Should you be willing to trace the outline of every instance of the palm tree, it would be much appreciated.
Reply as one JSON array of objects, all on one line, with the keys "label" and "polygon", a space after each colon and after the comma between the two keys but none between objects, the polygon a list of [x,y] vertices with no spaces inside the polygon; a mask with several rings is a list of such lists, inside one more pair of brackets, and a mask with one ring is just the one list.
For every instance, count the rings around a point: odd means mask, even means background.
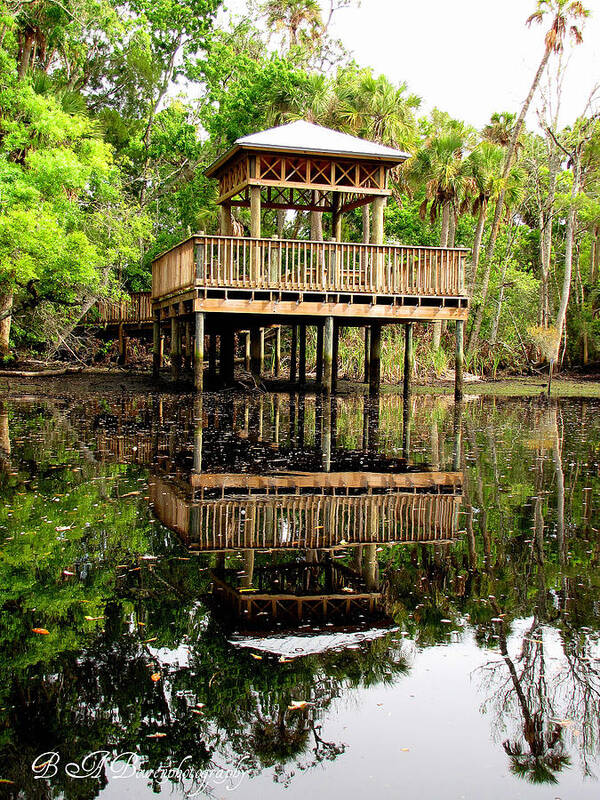
[{"label": "palm tree", "polygon": [[323,30],[323,24],[320,5],[316,0],[266,0],[263,9],[267,24],[270,28],[287,33],[288,49],[291,50],[299,45],[302,38],[313,42],[319,38]]},{"label": "palm tree", "polygon": [[[460,124],[454,123],[445,131],[429,137],[406,166],[409,183],[421,187],[424,183],[426,195],[420,207],[420,213],[423,220],[429,213],[429,218],[432,223],[441,217],[440,247],[448,246],[451,221],[451,216],[457,212],[465,195],[473,187],[473,181],[466,166],[465,155],[471,132]],[[433,349],[439,349],[441,338],[441,323],[434,323],[433,332]]]},{"label": "palm tree", "polygon": [[[508,178],[517,149],[517,143],[523,127],[526,116],[551,54],[562,52],[565,37],[569,32],[576,44],[582,41],[581,29],[577,25],[590,14],[579,0],[538,0],[536,10],[527,20],[527,24],[540,23],[551,13],[552,22],[545,36],[544,51],[528,93],[512,131],[505,155],[502,177],[504,183]],[[496,201],[495,212],[485,257],[485,268],[481,291],[481,297],[469,339],[467,351],[471,354],[477,346],[489,287],[492,260],[501,220],[505,198],[505,186],[502,185]]]},{"label": "palm tree", "polygon": [[[415,149],[417,140],[417,126],[414,112],[420,105],[421,99],[413,94],[406,95],[407,87],[405,83],[394,85],[384,75],[376,76],[368,69],[358,71],[353,67],[339,74],[335,87],[336,106],[335,110],[336,126],[348,133],[400,149],[411,151]],[[365,204],[362,208],[363,214],[363,241],[368,243],[370,236],[370,225],[369,206]]]},{"label": "palm tree", "polygon": [[501,148],[490,141],[483,140],[470,154],[467,161],[466,167],[473,180],[474,198],[466,198],[463,204],[470,205],[470,211],[477,218],[472,251],[472,269],[471,280],[467,283],[472,288],[476,278],[480,251],[487,211],[490,199],[496,196],[499,191],[501,170],[504,156]]}]

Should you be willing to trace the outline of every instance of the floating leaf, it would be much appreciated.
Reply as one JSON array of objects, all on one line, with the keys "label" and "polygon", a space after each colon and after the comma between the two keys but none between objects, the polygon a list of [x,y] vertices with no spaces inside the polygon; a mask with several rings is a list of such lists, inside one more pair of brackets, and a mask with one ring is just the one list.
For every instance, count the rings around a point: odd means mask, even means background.
[{"label": "floating leaf", "polygon": [[293,711],[298,710],[302,710],[312,704],[310,702],[301,700],[299,701],[292,700],[288,708],[288,709]]}]

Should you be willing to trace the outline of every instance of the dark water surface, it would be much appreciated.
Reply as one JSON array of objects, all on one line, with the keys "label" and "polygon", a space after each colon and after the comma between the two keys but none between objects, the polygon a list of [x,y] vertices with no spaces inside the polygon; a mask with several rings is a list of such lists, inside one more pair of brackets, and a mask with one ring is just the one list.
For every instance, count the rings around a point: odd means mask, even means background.
[{"label": "dark water surface", "polygon": [[324,400],[285,395],[246,396],[230,393],[202,397],[137,395],[10,399],[0,408],[0,796],[15,798],[150,798],[158,791],[170,797],[487,799],[600,797],[600,539],[600,402],[470,399],[459,410],[446,398],[416,397],[405,407],[400,398]]}]

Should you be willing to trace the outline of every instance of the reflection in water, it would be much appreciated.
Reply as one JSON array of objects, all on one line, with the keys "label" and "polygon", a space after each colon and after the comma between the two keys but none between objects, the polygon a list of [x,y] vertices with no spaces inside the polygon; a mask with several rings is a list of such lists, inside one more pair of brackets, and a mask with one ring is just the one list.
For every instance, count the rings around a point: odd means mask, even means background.
[{"label": "reflection in water", "polygon": [[[593,404],[473,401],[460,408],[442,398],[325,399],[291,395],[89,398],[84,401],[11,401],[0,407],[0,509],[2,641],[0,777],[14,797],[76,796],[73,780],[62,772],[37,781],[30,767],[37,755],[56,750],[68,762],[95,750],[132,752],[151,786],[168,786],[160,768],[189,759],[197,786],[215,766],[238,763],[247,776],[268,775],[290,786],[313,765],[347,758],[347,741],[332,723],[340,714],[355,726],[361,717],[348,698],[366,696],[371,687],[398,684],[418,671],[424,649],[474,639],[482,656],[472,667],[480,695],[465,694],[464,701],[482,708],[509,769],[528,782],[558,782],[577,761],[580,774],[593,775],[598,761],[600,705],[598,645],[598,541],[593,519],[598,493],[598,410]],[[93,798],[112,776],[105,764],[77,786]],[[173,775],[182,797],[187,788]]]}]

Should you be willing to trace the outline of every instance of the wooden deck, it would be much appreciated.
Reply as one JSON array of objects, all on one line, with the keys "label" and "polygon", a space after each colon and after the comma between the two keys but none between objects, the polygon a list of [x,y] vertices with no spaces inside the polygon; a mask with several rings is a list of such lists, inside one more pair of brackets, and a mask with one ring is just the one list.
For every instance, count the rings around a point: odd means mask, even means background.
[{"label": "wooden deck", "polygon": [[172,248],[153,262],[152,298],[154,305],[165,310],[176,302],[193,301],[193,310],[206,312],[322,316],[339,313],[345,316],[438,319],[464,319],[468,304],[464,284],[464,263],[467,252],[464,248],[441,248],[274,239],[261,239],[246,237],[196,235]]},{"label": "wooden deck", "polygon": [[99,301],[97,305],[83,318],[82,325],[97,325],[110,327],[122,325],[143,327],[151,325],[153,321],[152,302],[152,292],[137,292],[130,295],[126,298],[119,300],[104,299]]}]

